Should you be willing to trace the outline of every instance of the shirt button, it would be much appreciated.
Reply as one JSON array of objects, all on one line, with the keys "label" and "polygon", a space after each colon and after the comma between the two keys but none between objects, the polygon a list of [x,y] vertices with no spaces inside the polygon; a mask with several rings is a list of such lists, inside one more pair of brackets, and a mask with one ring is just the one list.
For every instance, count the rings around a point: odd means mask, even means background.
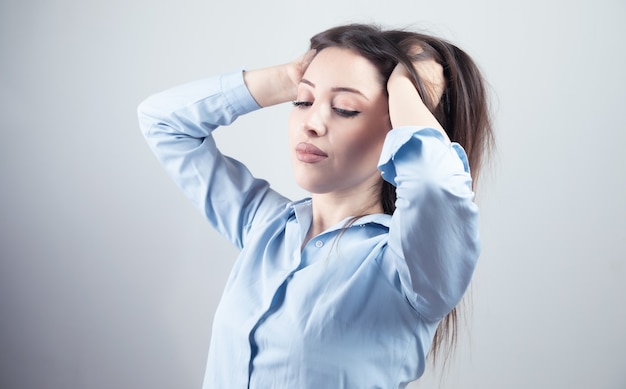
[{"label": "shirt button", "polygon": [[325,244],[320,240],[319,240],[315,242],[315,246],[318,248],[320,248]]}]

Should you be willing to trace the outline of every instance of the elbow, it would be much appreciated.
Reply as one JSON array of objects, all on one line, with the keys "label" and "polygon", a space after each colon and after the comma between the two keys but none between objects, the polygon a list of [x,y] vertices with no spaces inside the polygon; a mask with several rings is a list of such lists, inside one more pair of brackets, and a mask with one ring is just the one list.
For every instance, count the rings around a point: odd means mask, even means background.
[{"label": "elbow", "polygon": [[139,124],[139,128],[145,138],[149,135],[150,131],[153,126],[158,120],[154,114],[154,110],[150,102],[150,97],[140,103],[137,107],[136,112]]},{"label": "elbow", "polygon": [[139,128],[143,135],[146,139],[164,134],[178,133],[180,125],[177,121],[174,114],[172,113],[164,107],[160,106],[158,100],[155,96],[151,96],[140,103],[137,107],[136,111],[139,124]]}]

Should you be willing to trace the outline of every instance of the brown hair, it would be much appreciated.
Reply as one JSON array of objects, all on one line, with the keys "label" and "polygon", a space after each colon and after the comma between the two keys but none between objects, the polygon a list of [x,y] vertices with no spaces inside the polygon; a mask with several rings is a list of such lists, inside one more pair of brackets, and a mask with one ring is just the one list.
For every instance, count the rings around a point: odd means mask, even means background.
[{"label": "brown hair", "polygon": [[487,155],[493,144],[493,135],[486,87],[484,79],[478,67],[467,53],[446,40],[428,35],[404,30],[390,30],[382,33],[389,39],[398,45],[402,54],[407,56],[417,47],[422,49],[416,54],[409,57],[410,61],[415,62],[433,60],[442,66],[445,83],[445,89],[439,101],[432,101],[430,94],[426,92],[426,87],[411,65],[409,70],[413,77],[413,82],[425,103],[443,127],[451,140],[462,145],[467,154],[474,181],[478,179],[483,162],[483,157]]},{"label": "brown hair", "polygon": [[[415,46],[422,49],[409,58],[413,62],[433,60],[442,66],[445,83],[445,88],[439,102],[432,101],[431,94],[427,93],[426,87],[411,65],[409,70],[413,77],[413,82],[424,102],[443,127],[451,140],[462,145],[466,152],[473,178],[473,183],[477,182],[484,160],[493,146],[493,133],[485,81],[478,67],[467,53],[448,41],[425,34],[402,30],[394,30],[385,32],[389,39],[396,43],[402,52],[407,54],[415,51]],[[457,344],[459,318],[459,305],[450,311],[439,324],[434,336],[431,354],[434,362],[444,346],[447,357]]]},{"label": "brown hair", "polygon": [[[311,38],[310,47],[319,51],[328,47],[340,47],[354,50],[367,59],[378,69],[381,77],[380,81],[385,91],[388,78],[397,64],[401,63],[405,65],[412,77],[413,82],[426,105],[443,127],[451,140],[462,145],[468,156],[468,160],[475,184],[479,175],[484,159],[493,145],[493,135],[485,82],[477,66],[467,53],[446,40],[429,35],[401,29],[383,30],[380,26],[364,24],[350,24],[332,28],[317,34]],[[457,339],[459,315],[458,306],[450,311],[439,324],[434,337],[430,354],[434,362],[445,347],[447,357],[455,347]],[[445,83],[445,88],[439,101],[433,101],[427,87],[413,67],[413,63],[426,60],[434,60],[442,66]],[[380,202],[385,213],[391,214],[395,211],[396,191],[393,185],[382,179]],[[417,54],[412,55],[417,47],[421,48]]]}]

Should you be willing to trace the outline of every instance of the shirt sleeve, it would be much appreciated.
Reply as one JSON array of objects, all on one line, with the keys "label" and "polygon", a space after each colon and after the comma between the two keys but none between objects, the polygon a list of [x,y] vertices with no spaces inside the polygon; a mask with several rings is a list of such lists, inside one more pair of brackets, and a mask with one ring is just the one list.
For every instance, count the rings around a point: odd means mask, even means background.
[{"label": "shirt sleeve", "polygon": [[243,72],[238,72],[188,83],[151,96],[139,105],[138,110],[140,128],[149,145],[164,168],[184,193],[218,231],[238,247],[242,248],[246,233],[252,221],[273,213],[289,201],[270,189],[266,181],[255,178],[243,164],[222,154],[217,148],[211,132],[219,126],[231,124],[237,117],[260,108],[248,91],[243,80]]},{"label": "shirt sleeve", "polygon": [[478,227],[478,209],[474,202],[467,155],[458,143],[447,144],[439,132],[431,128],[401,127],[391,131],[386,138],[379,164],[383,178],[395,186],[397,194],[396,209],[391,219],[389,234],[388,260],[392,261],[397,269],[401,284],[408,301],[425,319],[440,320],[459,302],[470,282],[480,250]]}]

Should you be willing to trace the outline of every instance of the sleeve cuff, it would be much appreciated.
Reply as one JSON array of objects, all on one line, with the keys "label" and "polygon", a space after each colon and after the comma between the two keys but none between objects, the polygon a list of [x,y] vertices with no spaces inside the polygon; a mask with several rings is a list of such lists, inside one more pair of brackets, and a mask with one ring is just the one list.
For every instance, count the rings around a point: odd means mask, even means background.
[{"label": "sleeve cuff", "polygon": [[237,115],[243,115],[261,108],[251,95],[244,81],[243,74],[246,70],[242,68],[241,70],[221,76],[220,83],[221,89],[230,106],[231,106]]},{"label": "sleeve cuff", "polygon": [[393,129],[387,134],[378,164],[378,168],[381,172],[383,178],[394,186],[398,186],[395,181],[396,173],[394,159],[398,153],[409,141],[414,140],[419,142],[420,146],[415,148],[416,152],[420,153],[422,144],[438,144],[439,147],[451,147],[456,153],[463,164],[465,172],[469,173],[469,165],[467,156],[462,146],[456,142],[452,142],[450,146],[447,145],[442,134],[438,130],[428,127],[405,126]]}]

